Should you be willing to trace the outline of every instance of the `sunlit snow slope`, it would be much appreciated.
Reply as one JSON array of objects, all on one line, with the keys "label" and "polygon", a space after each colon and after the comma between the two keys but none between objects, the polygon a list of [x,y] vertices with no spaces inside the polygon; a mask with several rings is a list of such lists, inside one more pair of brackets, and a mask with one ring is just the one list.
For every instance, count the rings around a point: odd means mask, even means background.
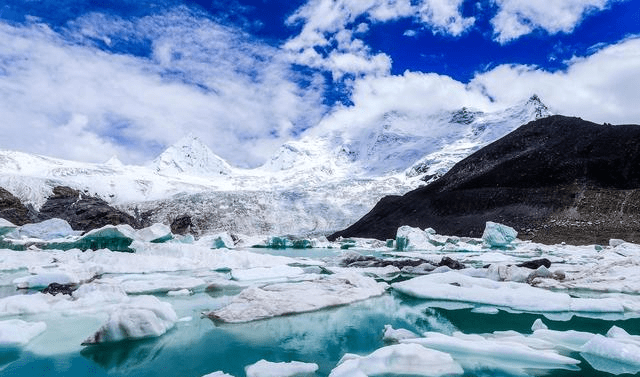
[{"label": "sunlit snow slope", "polygon": [[145,166],[125,166],[115,157],[101,164],[75,162],[11,151],[0,151],[0,185],[37,210],[44,203],[54,187],[60,185],[69,186],[100,198],[133,214],[150,211],[152,221],[168,222],[180,215],[190,215],[200,232],[205,233],[222,229],[245,234],[272,233],[288,234],[323,233],[343,228],[365,214],[383,195],[402,194],[441,175],[466,156],[529,121],[549,115],[547,108],[535,96],[517,106],[493,113],[485,113],[471,109],[424,114],[387,113],[377,119],[342,127],[322,123],[297,140],[286,143],[261,167],[254,169],[234,169],[194,136],[186,136]]}]

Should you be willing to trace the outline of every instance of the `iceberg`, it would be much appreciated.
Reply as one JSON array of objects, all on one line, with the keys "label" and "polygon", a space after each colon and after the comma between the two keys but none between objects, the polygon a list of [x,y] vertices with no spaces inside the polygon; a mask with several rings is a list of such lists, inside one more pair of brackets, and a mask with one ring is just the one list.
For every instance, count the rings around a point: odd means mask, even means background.
[{"label": "iceberg", "polygon": [[395,329],[390,325],[385,325],[383,333],[383,340],[387,342],[398,342],[401,340],[405,339],[418,338],[419,336],[411,331],[404,329]]},{"label": "iceberg", "polygon": [[78,284],[80,281],[77,276],[62,271],[60,272],[44,272],[19,278],[12,280],[17,289],[40,289],[48,287],[51,283],[66,284]]},{"label": "iceberg", "polygon": [[232,279],[239,281],[263,280],[273,280],[284,279],[292,277],[299,277],[305,273],[304,269],[298,267],[294,267],[283,265],[284,266],[262,267],[258,267],[247,269],[233,269],[231,272]]},{"label": "iceberg", "polygon": [[640,342],[626,341],[619,339],[607,337],[597,334],[584,344],[580,350],[583,356],[586,354],[609,360],[626,366],[635,368],[634,374],[640,371]]},{"label": "iceberg", "polygon": [[325,308],[347,304],[383,294],[387,288],[387,284],[377,282],[372,278],[353,273],[343,273],[332,275],[315,275],[302,282],[280,283],[270,284],[260,287],[249,287],[233,298],[230,304],[220,309],[205,314],[214,321],[231,322],[246,322],[278,316],[313,311]]},{"label": "iceberg", "polygon": [[320,366],[314,363],[305,363],[297,361],[275,363],[267,361],[263,359],[245,368],[246,373],[246,377],[298,377],[314,375]]},{"label": "iceberg", "polygon": [[399,375],[405,374],[419,376],[427,376],[431,377],[460,375],[464,373],[462,368],[449,354],[435,350],[429,349],[417,344],[400,344],[383,347],[366,356],[347,354],[341,359],[337,367],[332,370],[329,377],[364,377],[390,374]]},{"label": "iceberg", "polygon": [[215,249],[219,249],[224,248],[231,249],[235,247],[234,242],[232,238],[227,232],[222,232],[224,233],[219,233],[212,236],[212,243],[211,247]]},{"label": "iceberg", "polygon": [[132,299],[130,303],[120,306],[109,315],[108,321],[101,326],[96,332],[85,340],[81,345],[86,345],[116,342],[129,339],[138,339],[161,336],[174,326],[177,320],[177,316],[171,305],[163,302],[152,296],[140,296]]},{"label": "iceberg", "polygon": [[215,371],[217,372],[210,373],[206,375],[202,376],[203,377],[235,377],[233,376],[225,373],[221,371]]},{"label": "iceberg", "polygon": [[516,230],[508,226],[488,221],[486,224],[485,229],[482,236],[483,241],[490,247],[504,247],[508,246],[511,242],[515,240],[518,234]]},{"label": "iceberg", "polygon": [[136,239],[146,242],[158,243],[162,243],[173,239],[170,227],[166,225],[160,223],[156,223],[150,226],[136,231]]},{"label": "iceberg", "polygon": [[31,238],[48,241],[50,240],[79,235],[83,232],[79,231],[74,231],[70,225],[64,220],[56,218],[52,218],[38,223],[26,224],[17,228],[13,233],[6,235],[16,239],[25,238]]},{"label": "iceberg", "polygon": [[45,331],[47,327],[44,322],[28,322],[17,319],[13,319],[9,320],[0,321],[0,347],[10,347],[23,346],[30,342],[31,340]]}]

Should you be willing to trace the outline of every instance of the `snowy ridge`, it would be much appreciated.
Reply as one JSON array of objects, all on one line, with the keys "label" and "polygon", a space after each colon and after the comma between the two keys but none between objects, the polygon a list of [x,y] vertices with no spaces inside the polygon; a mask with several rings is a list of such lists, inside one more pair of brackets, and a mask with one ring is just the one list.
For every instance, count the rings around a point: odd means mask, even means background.
[{"label": "snowy ridge", "polygon": [[231,173],[231,168],[228,163],[218,156],[213,153],[201,140],[192,135],[188,135],[167,149],[152,162],[151,166],[158,172],[166,174],[177,174],[184,173],[201,176],[210,176],[227,175]]},{"label": "snowy ridge", "polygon": [[203,232],[222,230],[253,234],[268,232],[295,234],[314,232],[331,232],[345,227],[366,213],[378,200],[387,195],[400,195],[442,175],[456,163],[470,154],[527,122],[551,114],[536,95],[516,106],[493,113],[487,113],[465,108],[451,112],[410,114],[397,111],[389,112],[380,117],[347,127],[321,123],[297,140],[286,142],[263,166],[253,169],[234,168],[218,156],[196,137],[190,135],[181,139],[146,166],[125,165],[115,157],[104,163],[81,163],[11,151],[0,151],[0,185],[37,210],[43,205],[55,186],[64,185],[98,197],[132,214],[138,210],[152,210],[152,221],[166,222],[186,213],[193,216]]}]

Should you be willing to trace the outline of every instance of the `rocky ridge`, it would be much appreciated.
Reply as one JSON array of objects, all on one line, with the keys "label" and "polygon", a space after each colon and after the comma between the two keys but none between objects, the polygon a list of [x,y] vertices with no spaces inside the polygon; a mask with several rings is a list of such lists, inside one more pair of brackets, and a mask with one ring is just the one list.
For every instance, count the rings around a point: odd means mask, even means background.
[{"label": "rocky ridge", "polygon": [[555,243],[564,242],[578,244],[606,243],[611,237],[640,242],[640,125],[602,125],[564,116],[553,116],[531,122],[473,154],[457,164],[439,180],[401,196],[389,196],[384,198],[366,215],[347,229],[333,234],[330,239],[340,237],[368,237],[380,239],[394,238],[397,227],[404,225],[423,228],[432,227],[442,234],[479,237],[487,221],[499,222],[511,226],[520,232],[519,238],[542,243]]}]

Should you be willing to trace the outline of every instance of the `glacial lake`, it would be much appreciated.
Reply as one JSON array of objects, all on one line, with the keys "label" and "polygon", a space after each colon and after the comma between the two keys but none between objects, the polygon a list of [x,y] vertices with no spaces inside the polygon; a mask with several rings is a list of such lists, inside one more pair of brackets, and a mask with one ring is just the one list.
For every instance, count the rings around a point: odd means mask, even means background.
[{"label": "glacial lake", "polygon": [[[263,359],[273,362],[301,361],[318,364],[319,368],[315,376],[327,377],[346,353],[366,355],[388,344],[381,338],[385,324],[420,334],[427,331],[449,334],[458,331],[468,334],[481,334],[511,330],[527,335],[536,319],[542,319],[551,330],[573,330],[604,334],[615,325],[634,335],[640,334],[640,317],[622,320],[563,314],[546,317],[542,314],[518,313],[500,310],[493,314],[474,311],[474,304],[415,299],[390,290],[383,295],[347,305],[312,312],[234,324],[220,324],[202,316],[203,312],[224,306],[239,291],[232,289],[213,292],[201,290],[192,295],[172,297],[158,293],[157,298],[172,304],[180,319],[168,333],[157,338],[89,346],[80,345],[88,333],[100,326],[100,322],[93,318],[75,314],[51,313],[28,316],[29,321],[45,321],[48,327],[45,333],[35,338],[25,348],[3,349],[0,353],[0,375],[16,377],[49,376],[167,376],[198,377],[220,370],[236,377],[245,377],[245,367]],[[593,368],[580,353],[567,351],[562,354],[581,361],[575,369],[526,370],[526,376],[564,376],[587,377],[620,375],[622,366],[601,359],[601,369],[616,372],[611,374]],[[254,250],[249,251],[275,255],[284,255],[319,259],[335,257],[341,250],[311,249],[302,251]],[[496,368],[482,366],[471,370],[465,369],[465,376],[522,376]],[[2,292],[4,296],[16,293],[5,286]],[[361,252],[370,255],[382,255],[376,250]],[[191,272],[175,272],[174,275],[190,276]]]}]

